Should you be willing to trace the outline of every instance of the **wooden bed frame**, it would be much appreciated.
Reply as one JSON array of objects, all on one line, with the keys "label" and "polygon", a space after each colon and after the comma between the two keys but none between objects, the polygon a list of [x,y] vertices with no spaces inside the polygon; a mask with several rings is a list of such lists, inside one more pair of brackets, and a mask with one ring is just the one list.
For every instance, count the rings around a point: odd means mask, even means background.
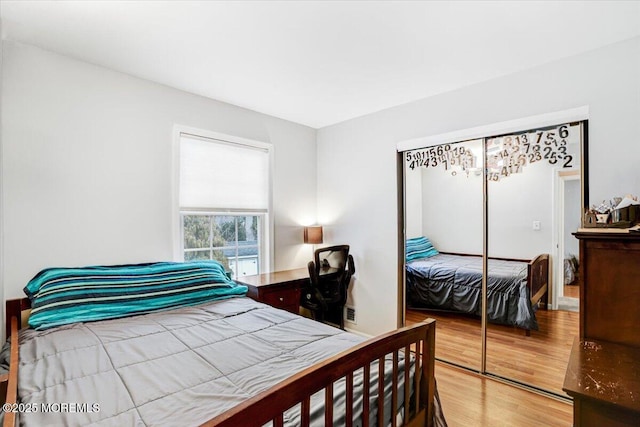
[{"label": "wooden bed frame", "polygon": [[548,309],[549,279],[549,254],[541,254],[532,260],[528,261],[528,270],[527,285],[530,291],[530,295],[532,306],[536,306],[541,309]]},{"label": "wooden bed frame", "polygon": [[[527,259],[504,258],[498,257],[489,257],[489,259],[508,261],[514,261],[523,262],[528,264],[527,271],[527,287],[529,291],[530,299],[532,306],[547,310],[548,306],[549,276],[549,254],[541,254],[531,260]],[[482,255],[478,255],[448,252],[439,252],[443,254],[463,256],[472,256],[477,257]],[[531,331],[527,329],[525,332],[527,336],[530,336]]]},{"label": "wooden bed frame", "polygon": [[[403,426],[433,426],[435,411],[434,403],[435,383],[434,371],[435,349],[435,320],[428,319],[410,327],[406,327],[375,337],[300,372],[203,424],[208,427],[261,426],[271,421],[275,427],[283,426],[283,412],[300,403],[302,426],[308,426],[310,419],[310,397],[318,391],[324,390],[325,406],[325,425],[333,426],[333,404],[325,404],[333,401],[333,382],[345,377],[347,391],[345,413],[348,427],[352,426],[354,395],[354,372],[364,368],[363,414],[369,414],[369,391],[370,363],[376,361],[383,361],[386,355],[393,354],[393,385],[391,389],[392,414],[398,414],[398,368],[399,352],[413,353],[417,359],[413,367],[414,394],[409,395],[409,387],[405,387]],[[26,298],[6,301],[6,327],[11,346],[9,374],[0,379],[0,387],[7,398],[2,401],[12,405],[17,403],[18,367],[18,332],[30,308],[30,301]],[[378,414],[377,425],[382,427],[384,418],[384,375],[378,375],[378,408],[382,408]],[[15,426],[15,413],[5,412],[4,427]],[[409,363],[404,363],[404,380],[408,385],[411,373]],[[397,426],[396,416],[391,416],[391,426]],[[363,426],[369,426],[369,417],[363,417]],[[378,363],[379,368],[384,370],[384,363]]]},{"label": "wooden bed frame", "polygon": [[[527,259],[522,259],[495,257],[489,257],[488,259],[523,262],[528,264],[527,273],[527,285],[532,306],[540,308],[547,309],[548,300],[549,278],[549,254],[541,254],[531,260]],[[461,253],[443,252],[439,252],[443,254],[466,256],[473,256],[477,257],[482,255],[463,254]]]}]

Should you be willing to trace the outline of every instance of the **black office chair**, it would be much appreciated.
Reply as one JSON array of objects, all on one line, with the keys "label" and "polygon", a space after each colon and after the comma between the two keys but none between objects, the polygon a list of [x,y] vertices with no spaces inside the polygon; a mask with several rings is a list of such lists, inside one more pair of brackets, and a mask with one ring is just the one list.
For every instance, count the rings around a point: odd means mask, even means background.
[{"label": "black office chair", "polygon": [[353,257],[349,253],[349,245],[338,245],[317,249],[314,254],[315,260],[308,263],[308,267],[310,278],[310,286],[301,290],[301,306],[309,310],[315,320],[332,323],[344,330],[344,317],[343,313],[347,298],[347,291],[352,276],[355,272]]}]

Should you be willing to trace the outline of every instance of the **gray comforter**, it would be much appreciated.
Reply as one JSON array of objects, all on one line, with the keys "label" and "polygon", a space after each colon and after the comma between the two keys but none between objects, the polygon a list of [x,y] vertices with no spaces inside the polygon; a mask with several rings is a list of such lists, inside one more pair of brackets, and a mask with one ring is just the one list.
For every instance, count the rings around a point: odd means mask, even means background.
[{"label": "gray comforter", "polygon": [[[188,426],[202,423],[286,378],[292,374],[363,341],[362,337],[280,310],[256,302],[248,298],[233,298],[203,305],[114,320],[75,324],[42,331],[24,330],[20,332],[19,401],[27,411],[19,414],[20,424],[26,426],[73,425],[128,426]],[[334,413],[339,417],[344,411],[343,384],[337,384],[335,390]],[[322,400],[313,398],[311,405],[317,422],[322,423]],[[286,414],[286,425],[299,425],[299,414],[294,410]],[[377,369],[372,369],[372,409],[375,405]],[[355,377],[356,385],[362,377]],[[336,425],[344,422],[338,419]]]},{"label": "gray comforter", "polygon": [[[482,303],[482,257],[445,254],[439,254],[429,258],[422,258],[406,264],[406,280],[408,304],[409,308],[432,308],[460,312],[480,316]],[[487,313],[489,322],[517,326],[525,329],[538,330],[538,326],[527,286],[527,262],[488,259],[487,295]]]}]

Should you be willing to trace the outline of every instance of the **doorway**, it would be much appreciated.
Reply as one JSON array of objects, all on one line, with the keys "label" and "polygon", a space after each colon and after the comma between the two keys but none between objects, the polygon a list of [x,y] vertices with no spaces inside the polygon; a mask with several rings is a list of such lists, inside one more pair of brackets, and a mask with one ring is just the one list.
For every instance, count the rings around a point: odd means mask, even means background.
[{"label": "doorway", "polygon": [[581,217],[580,200],[581,194],[580,171],[558,171],[555,181],[555,206],[556,240],[555,244],[557,249],[554,258],[553,268],[554,280],[554,287],[552,297],[552,310],[566,310],[575,312],[579,311],[579,286],[578,273],[579,247],[578,240],[572,235],[581,225]]}]

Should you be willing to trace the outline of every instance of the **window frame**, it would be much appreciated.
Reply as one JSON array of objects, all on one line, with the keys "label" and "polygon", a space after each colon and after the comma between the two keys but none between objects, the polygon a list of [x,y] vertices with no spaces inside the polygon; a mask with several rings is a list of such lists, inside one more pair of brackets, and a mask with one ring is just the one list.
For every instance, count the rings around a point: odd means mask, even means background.
[{"label": "window frame", "polygon": [[[258,244],[247,247],[258,247],[258,274],[264,271],[263,265],[266,260],[262,248],[264,247],[265,225],[268,215],[265,210],[227,210],[223,211],[219,210],[213,211],[209,209],[197,210],[180,210],[180,216],[181,228],[182,260],[184,260],[185,253],[190,252],[209,251],[210,260],[212,257],[212,251],[217,250],[235,249],[235,255],[236,263],[240,260],[238,251],[241,247],[238,240],[237,218],[242,217],[258,217],[257,237]],[[212,217],[236,217],[235,228],[235,245],[231,246],[213,246],[212,235],[209,236],[209,246],[206,248],[184,248],[184,216],[199,216]],[[213,227],[211,221],[209,225],[211,232]],[[234,280],[244,276],[233,277]],[[233,270],[230,266],[237,276],[238,271]],[[239,265],[235,264],[237,269]]]},{"label": "window frame", "polygon": [[[248,216],[255,215],[262,215],[262,226],[259,232],[261,240],[259,247],[259,274],[273,270],[274,239],[273,190],[273,170],[274,148],[272,144],[264,142],[176,124],[173,129],[173,146],[172,167],[173,171],[172,184],[172,215],[173,257],[174,261],[184,261],[183,214],[196,214]],[[231,209],[227,208],[219,209],[213,208],[180,207],[180,144],[182,135],[208,140],[214,142],[245,146],[250,149],[260,148],[266,151],[268,156],[268,176],[267,194],[268,205],[266,210],[260,209]]]}]

